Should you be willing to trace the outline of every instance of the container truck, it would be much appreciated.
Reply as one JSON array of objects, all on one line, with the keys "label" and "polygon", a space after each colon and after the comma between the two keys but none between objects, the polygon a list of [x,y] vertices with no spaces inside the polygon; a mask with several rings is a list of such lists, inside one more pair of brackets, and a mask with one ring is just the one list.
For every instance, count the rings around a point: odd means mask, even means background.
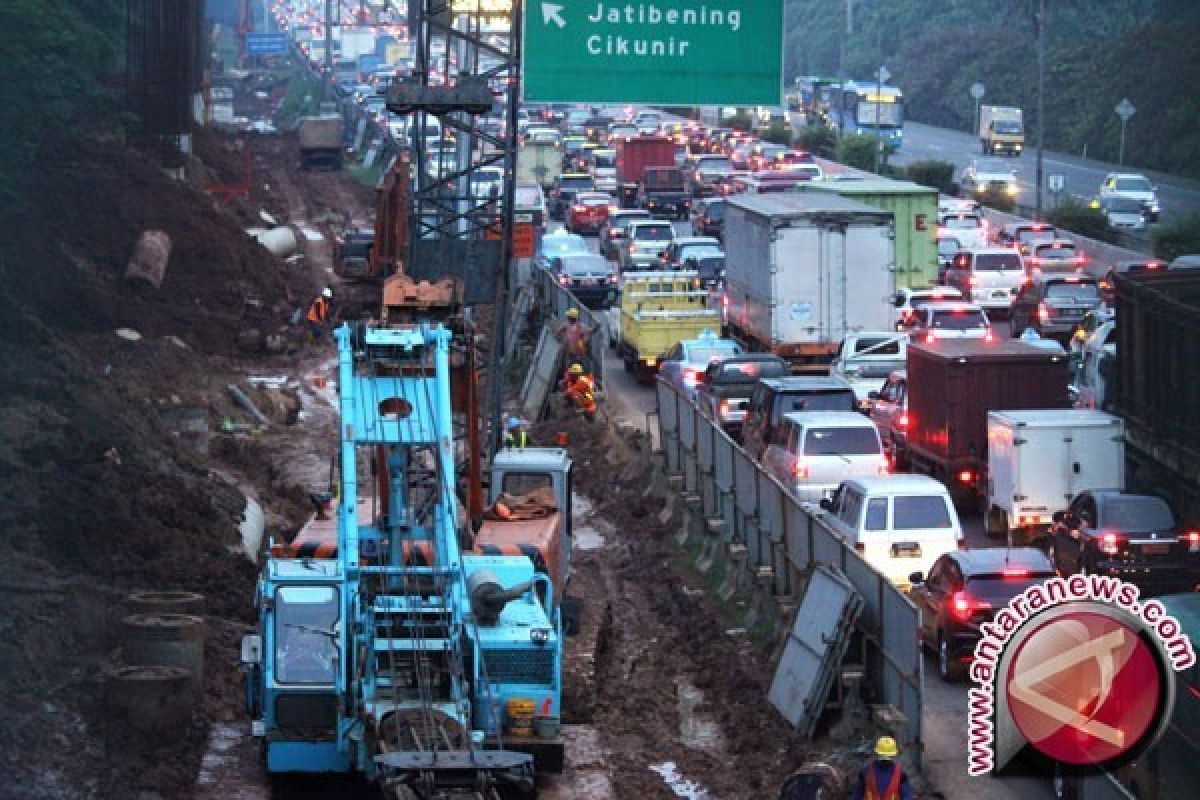
[{"label": "container truck", "polygon": [[639,186],[642,182],[646,169],[656,167],[675,168],[675,144],[671,138],[660,136],[638,136],[630,138],[617,138],[615,143],[617,176],[619,197],[622,207],[629,208],[637,207],[639,195]]},{"label": "container truck", "polygon": [[957,503],[968,505],[985,495],[988,460],[987,412],[999,410],[1061,409],[1068,408],[1068,357],[1015,340],[939,339],[932,342],[910,342],[907,351],[908,431],[896,459],[909,464],[912,471],[931,475],[947,484]]},{"label": "container truck", "polygon": [[938,270],[937,233],[938,211],[938,193],[936,189],[911,182],[885,179],[863,179],[865,180],[799,182],[793,191],[833,193],[890,212],[893,216],[895,236],[895,278],[897,287],[923,288],[937,283]]},{"label": "container truck", "polygon": [[1043,409],[1022,411],[1008,410],[987,412],[988,469],[987,474],[988,510],[985,519],[985,531],[991,537],[1007,537],[1010,544],[1044,535],[1050,526],[1053,512],[1066,509],[1075,495],[1084,490],[1122,488],[1125,482],[1124,459],[1124,427],[1121,418],[1101,411],[1080,409]]},{"label": "container truck", "polygon": [[[1128,485],[1131,489],[1165,494],[1172,502],[1180,520],[1194,527],[1200,520],[1200,381],[1195,372],[1200,360],[1200,270],[1175,270],[1160,272],[1122,273],[1115,275],[1117,334],[1114,380],[1106,380],[1109,409],[1125,418]],[[1106,371],[1102,360],[1099,370]]]},{"label": "container truck", "polygon": [[1024,137],[1023,116],[1021,108],[986,105],[981,105],[980,110],[978,132],[983,153],[987,155],[999,153],[1007,153],[1014,156],[1019,156],[1024,148]]},{"label": "container truck", "polygon": [[327,167],[334,170],[341,169],[342,163],[343,135],[343,120],[338,114],[304,117],[299,120],[297,131],[297,137],[302,168],[306,170],[315,167]]},{"label": "container truck", "polygon": [[727,327],[748,349],[772,352],[788,360],[796,371],[825,372],[841,341],[850,333],[893,329],[894,237],[891,213],[830,194],[762,194],[734,197],[727,202],[725,221]]}]

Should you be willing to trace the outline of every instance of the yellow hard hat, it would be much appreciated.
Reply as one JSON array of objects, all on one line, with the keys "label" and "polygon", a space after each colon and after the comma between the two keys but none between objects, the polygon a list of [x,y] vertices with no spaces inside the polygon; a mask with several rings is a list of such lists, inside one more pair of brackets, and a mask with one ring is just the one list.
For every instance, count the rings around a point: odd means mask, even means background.
[{"label": "yellow hard hat", "polygon": [[569,308],[566,312],[566,317],[572,319],[576,319],[579,317],[579,313],[578,309],[574,308]]},{"label": "yellow hard hat", "polygon": [[899,752],[896,741],[891,736],[883,736],[878,739],[875,748],[875,754],[882,758],[892,759],[897,757]]},{"label": "yellow hard hat", "polygon": [[577,363],[571,365],[569,369],[569,373],[573,375],[583,375],[583,369],[581,365]]}]

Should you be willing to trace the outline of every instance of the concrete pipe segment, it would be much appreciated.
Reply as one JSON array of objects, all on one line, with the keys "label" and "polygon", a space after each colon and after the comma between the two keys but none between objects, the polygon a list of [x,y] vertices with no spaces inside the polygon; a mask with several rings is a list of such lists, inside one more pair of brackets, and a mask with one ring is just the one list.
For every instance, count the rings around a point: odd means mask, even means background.
[{"label": "concrete pipe segment", "polygon": [[169,666],[139,665],[118,668],[109,673],[107,699],[110,710],[132,730],[147,734],[178,732],[187,727],[194,702],[191,671],[183,667]]},{"label": "concrete pipe segment", "polygon": [[126,595],[126,614],[159,614],[163,613],[194,614],[202,613],[206,598],[203,594],[188,591],[168,590],[136,590]]},{"label": "concrete pipe segment", "polygon": [[153,666],[175,666],[189,670],[193,686],[198,690],[203,686],[205,630],[204,620],[197,616],[173,613],[144,613],[126,616],[123,620],[124,631],[122,646],[125,662],[130,665]]}]

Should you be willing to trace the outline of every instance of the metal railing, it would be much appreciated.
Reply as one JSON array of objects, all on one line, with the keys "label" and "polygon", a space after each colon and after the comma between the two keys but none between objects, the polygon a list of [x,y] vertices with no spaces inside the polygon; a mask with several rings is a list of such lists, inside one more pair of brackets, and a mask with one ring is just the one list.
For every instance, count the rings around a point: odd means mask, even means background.
[{"label": "metal railing", "polygon": [[[898,732],[919,765],[922,748],[922,659],[917,608],[884,576],[873,568],[826,523],[824,512],[798,502],[718,426],[668,382],[657,381],[657,403],[662,451],[668,475],[681,476],[683,493],[699,498],[699,508],[716,538],[715,557],[727,559],[726,570],[743,570],[746,578],[740,584],[768,594],[772,601],[790,604],[801,597],[809,575],[819,563],[838,567],[866,602],[857,627],[866,648],[865,678],[881,703],[896,707],[905,717]],[[787,627],[791,621],[779,614],[776,624]],[[745,558],[729,558],[734,551]]]}]

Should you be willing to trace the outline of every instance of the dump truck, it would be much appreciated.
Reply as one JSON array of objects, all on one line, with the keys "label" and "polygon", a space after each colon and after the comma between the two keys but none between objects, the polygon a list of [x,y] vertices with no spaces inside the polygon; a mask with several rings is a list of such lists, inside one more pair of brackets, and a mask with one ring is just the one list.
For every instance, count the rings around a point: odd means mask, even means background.
[{"label": "dump truck", "polygon": [[890,301],[895,296],[893,213],[828,193],[787,193],[738,196],[728,201],[725,214],[724,240],[726,251],[726,327],[748,350],[772,352],[789,361],[797,371],[826,372],[841,341],[851,333],[892,329],[894,309]]},{"label": "dump truck", "polygon": [[971,507],[986,494],[988,459],[988,412],[1002,410],[1063,409],[1068,407],[1068,359],[1064,353],[1055,353],[1017,340],[961,339],[938,339],[931,342],[911,342],[907,349],[908,426],[905,440],[897,445],[896,460],[910,465],[911,471],[931,475],[946,484],[958,504]]},{"label": "dump truck", "polygon": [[999,153],[1006,153],[1018,157],[1024,149],[1024,137],[1023,114],[1021,108],[986,105],[981,105],[980,110],[978,131],[982,153],[988,155]]},{"label": "dump truck", "polygon": [[[1167,494],[1181,520],[1194,524],[1200,521],[1200,403],[1200,382],[1195,379],[1195,366],[1200,358],[1200,272],[1194,269],[1117,274],[1115,278],[1117,333],[1115,375],[1106,378],[1106,408],[1124,417],[1126,428],[1127,485],[1133,490]],[[1113,368],[1100,361],[1101,374]]]},{"label": "dump truck", "polygon": [[297,135],[302,169],[323,168],[340,170],[342,166],[343,140],[343,120],[338,114],[303,117],[298,122]]},{"label": "dump truck", "polygon": [[654,271],[630,273],[623,277],[620,311],[615,325],[610,326],[610,344],[622,359],[626,371],[633,374],[640,383],[649,384],[654,381],[662,358],[673,345],[680,341],[697,338],[705,331],[716,331],[722,326],[719,309],[709,307],[709,292],[701,287],[699,272],[692,270]]},{"label": "dump truck", "polygon": [[674,141],[667,136],[642,136],[630,138],[618,138],[615,143],[617,176],[620,205],[626,208],[638,207],[639,193],[647,168],[676,168]]}]

